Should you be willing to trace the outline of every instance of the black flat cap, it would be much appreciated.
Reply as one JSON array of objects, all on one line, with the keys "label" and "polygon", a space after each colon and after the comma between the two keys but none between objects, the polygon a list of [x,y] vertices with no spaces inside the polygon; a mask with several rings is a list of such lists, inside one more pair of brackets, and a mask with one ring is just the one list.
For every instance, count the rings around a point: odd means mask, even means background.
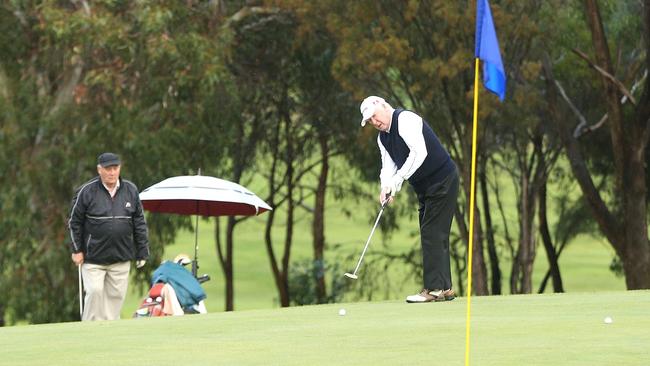
[{"label": "black flat cap", "polygon": [[103,167],[106,167],[116,165],[120,165],[121,163],[119,156],[113,153],[107,152],[98,156],[98,164]]}]

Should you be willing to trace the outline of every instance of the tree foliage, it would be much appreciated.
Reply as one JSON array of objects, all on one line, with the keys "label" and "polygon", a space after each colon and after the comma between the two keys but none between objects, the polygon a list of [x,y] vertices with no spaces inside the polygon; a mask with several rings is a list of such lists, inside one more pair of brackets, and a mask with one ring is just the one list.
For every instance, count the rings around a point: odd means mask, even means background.
[{"label": "tree foliage", "polygon": [[[573,58],[585,75],[576,78],[572,72],[563,74],[565,60],[548,60],[545,66],[549,107],[567,153],[573,171],[598,227],[612,246],[623,265],[628,289],[648,288],[650,284],[650,244],[647,231],[647,174],[646,159],[648,138],[650,134],[650,85],[647,81],[650,45],[650,1],[627,3],[585,0],[579,12],[583,15],[582,26],[588,30],[583,43],[575,44],[571,49]],[[585,105],[576,104],[582,101],[580,97],[574,99],[564,86],[566,80],[576,83],[571,87],[583,90],[587,84],[594,93],[594,98],[585,101]],[[569,115],[581,122],[572,132],[568,124]],[[600,186],[595,183],[600,176],[608,177],[605,185]],[[594,100],[602,101],[594,106]]]},{"label": "tree foliage", "polygon": [[[67,217],[74,188],[95,175],[95,157],[105,150],[122,154],[124,177],[145,188],[169,176],[201,172],[244,183],[253,179],[265,181],[264,198],[277,209],[267,215],[267,254],[281,304],[333,301],[344,289],[336,281],[325,281],[325,268],[336,268],[327,260],[326,196],[371,203],[377,193],[365,191],[361,183],[376,182],[379,169],[375,130],[358,128],[358,101],[368,95],[381,95],[394,105],[415,110],[431,124],[459,167],[462,184],[452,256],[457,268],[455,289],[463,293],[467,256],[473,84],[474,1],[386,0],[151,1],[75,1],[3,2],[0,7],[0,233],[0,320],[37,322],[70,321],[77,318],[77,272],[69,258]],[[650,1],[576,0],[529,1],[493,0],[491,5],[509,80],[505,104],[480,89],[477,227],[474,246],[474,287],[477,294],[502,293],[502,261],[512,259],[510,293],[531,292],[533,265],[541,239],[549,261],[555,291],[562,291],[558,256],[578,232],[595,232],[594,222],[615,250],[629,289],[650,287],[650,252],[647,235],[649,100]],[[178,228],[191,228],[188,216],[150,215],[151,268],[160,262],[164,245],[173,241]],[[217,248],[226,279],[226,310],[234,309],[233,259],[235,228],[242,218],[229,218],[224,232],[216,225]],[[386,266],[407,265],[412,277],[418,277],[418,246],[401,255],[371,256],[369,271],[382,272]],[[398,215],[414,219],[413,196],[403,195],[399,206],[385,216],[383,230],[395,229]],[[300,244],[313,248],[312,268],[301,262],[291,271],[291,250]],[[311,243],[293,242],[299,215],[308,215]],[[574,176],[585,200],[574,203],[567,190],[555,193],[546,188],[567,186]],[[515,207],[507,206],[505,184],[514,186]],[[305,281],[308,266],[316,281],[306,287],[291,281]],[[506,216],[513,207],[518,214],[515,221]],[[370,297],[378,293],[374,287],[362,290]],[[359,205],[374,217],[374,206]],[[144,272],[137,274],[139,284],[147,283]],[[272,240],[281,236],[282,246]]]},{"label": "tree foliage", "polygon": [[[3,299],[14,321],[24,319],[35,323],[76,319],[77,273],[69,258],[67,227],[67,217],[74,188],[95,175],[96,156],[103,151],[115,151],[122,155],[124,162],[123,175],[137,184],[141,189],[169,176],[187,173],[203,166],[208,171],[217,166],[222,144],[216,143],[221,132],[228,129],[228,123],[217,117],[215,102],[225,90],[219,79],[223,66],[212,38],[209,15],[202,12],[206,5],[162,1],[141,6],[126,2],[48,2],[38,5],[23,3],[4,3],[0,15],[9,30],[0,36],[0,47],[13,57],[1,58],[0,71],[3,183],[7,188],[0,195],[2,210],[13,215],[3,215],[2,226],[8,229],[1,239],[3,251],[0,263],[3,273],[2,287],[11,295]],[[172,240],[175,229],[183,219],[155,218],[151,222],[152,266],[159,262],[163,245]],[[61,310],[47,305],[62,302]],[[196,149],[177,149],[191,144]]]}]

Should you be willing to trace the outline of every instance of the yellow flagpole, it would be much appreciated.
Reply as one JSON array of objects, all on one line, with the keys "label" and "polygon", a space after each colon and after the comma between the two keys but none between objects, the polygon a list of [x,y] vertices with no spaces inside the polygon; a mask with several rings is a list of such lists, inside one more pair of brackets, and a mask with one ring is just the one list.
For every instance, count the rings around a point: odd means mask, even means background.
[{"label": "yellow flagpole", "polygon": [[475,65],[474,94],[473,118],[472,139],[471,174],[470,181],[469,227],[468,258],[467,302],[466,323],[465,365],[469,366],[470,342],[470,330],[471,308],[472,278],[472,263],[473,251],[474,229],[475,195],[476,158],[477,145],[478,111],[479,70],[479,58],[475,58]]}]

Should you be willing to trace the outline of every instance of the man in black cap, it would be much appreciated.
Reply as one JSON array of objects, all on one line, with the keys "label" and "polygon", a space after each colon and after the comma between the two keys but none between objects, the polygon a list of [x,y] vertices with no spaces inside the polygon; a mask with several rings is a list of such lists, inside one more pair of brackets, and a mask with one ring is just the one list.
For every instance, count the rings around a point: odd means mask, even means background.
[{"label": "man in black cap", "polygon": [[135,260],[137,269],[143,267],[149,255],[147,228],[138,189],[133,183],[120,177],[121,160],[116,154],[107,152],[99,155],[97,167],[98,175],[78,188],[73,199],[69,223],[71,238],[72,259],[75,264],[81,267],[84,287],[86,291],[82,320],[110,320],[119,319],[122,306],[127,290],[130,261]]}]

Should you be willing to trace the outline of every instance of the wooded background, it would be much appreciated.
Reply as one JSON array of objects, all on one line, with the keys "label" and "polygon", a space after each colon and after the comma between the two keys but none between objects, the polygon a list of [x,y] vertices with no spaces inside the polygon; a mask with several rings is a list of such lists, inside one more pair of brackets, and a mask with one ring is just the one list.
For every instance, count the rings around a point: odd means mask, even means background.
[{"label": "wooded background", "polygon": [[[241,183],[263,182],[258,194],[276,210],[266,213],[265,244],[281,307],[296,303],[290,281],[292,240],[295,230],[310,230],[313,240],[313,304],[334,301],[337,289],[326,285],[326,196],[364,198],[370,205],[378,193],[365,188],[378,179],[379,161],[374,128],[360,129],[358,105],[366,95],[381,95],[394,106],[413,109],[429,122],[460,168],[462,185],[452,241],[456,291],[463,294],[465,285],[474,61],[475,1],[317,0],[235,1],[162,0],[156,1],[6,1],[0,4],[0,294],[0,326],[8,313],[12,322],[53,322],[77,319],[77,272],[69,256],[67,221],[74,189],[95,174],[96,155],[109,150],[122,154],[125,176],[143,189],[169,176],[202,173]],[[610,267],[624,275],[627,289],[650,289],[650,246],[647,233],[648,141],[650,117],[650,85],[647,77],[650,66],[650,0],[492,0],[491,5],[508,80],[506,102],[480,90],[476,224],[473,260],[473,289],[476,295],[542,292],[546,285],[563,292],[559,255],[574,237],[585,232],[604,237],[617,254]],[[226,286],[226,310],[234,310],[233,253],[236,249],[236,227],[246,218],[230,217],[217,220],[214,231]],[[148,214],[152,247],[151,270],[160,262],[165,244],[172,243],[178,230],[191,228],[189,218]],[[550,270],[538,289],[531,279],[535,256],[547,256]],[[394,229],[398,214],[414,209],[413,197],[408,195],[382,224],[382,231]],[[502,182],[514,184],[515,206],[504,207]],[[283,242],[275,242],[271,232],[282,214]],[[310,212],[311,222],[294,223],[297,210]],[[558,203],[549,206],[549,186]],[[513,266],[503,269],[504,255]],[[508,220],[506,212],[516,212],[516,219]],[[147,279],[143,271],[135,280]]]}]

